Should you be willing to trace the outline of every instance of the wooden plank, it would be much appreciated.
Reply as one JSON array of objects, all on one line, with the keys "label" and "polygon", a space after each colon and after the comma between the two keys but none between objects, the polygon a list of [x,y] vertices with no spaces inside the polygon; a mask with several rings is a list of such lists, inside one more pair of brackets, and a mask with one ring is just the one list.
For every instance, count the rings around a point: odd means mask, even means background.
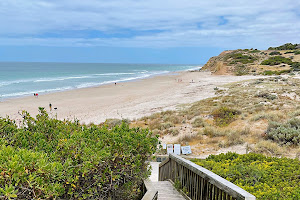
[{"label": "wooden plank", "polygon": [[228,181],[223,178],[204,168],[192,162],[180,157],[180,156],[172,154],[170,154],[169,157],[183,166],[192,171],[203,178],[206,179],[212,184],[221,189],[227,193],[231,196],[237,199],[253,200],[257,199],[254,196],[241,188]]}]

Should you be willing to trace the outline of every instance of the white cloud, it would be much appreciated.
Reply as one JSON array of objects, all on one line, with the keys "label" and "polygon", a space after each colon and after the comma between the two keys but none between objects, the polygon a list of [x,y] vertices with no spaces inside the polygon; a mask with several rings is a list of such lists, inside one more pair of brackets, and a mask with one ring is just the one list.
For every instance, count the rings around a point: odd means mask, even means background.
[{"label": "white cloud", "polygon": [[[50,1],[42,0],[1,0],[0,5],[0,45],[40,45],[63,46],[83,46],[87,45],[100,46],[157,47],[192,46],[209,46],[237,48],[242,47],[261,47],[288,42],[300,42],[300,2],[296,0],[289,0],[283,1],[279,0],[245,1],[236,0],[228,1],[219,0],[215,1],[189,0],[150,0],[146,1],[128,0],[112,0],[108,1],[92,0],[54,0]],[[87,37],[79,38],[70,38],[62,36],[58,38],[47,37],[47,33],[51,33],[78,30],[96,30],[108,34],[121,32],[125,30],[132,32],[132,36],[126,37],[91,38]],[[146,31],[148,30],[161,30],[161,32],[138,35],[139,31]],[[221,15],[225,18],[227,23],[219,26]]]}]

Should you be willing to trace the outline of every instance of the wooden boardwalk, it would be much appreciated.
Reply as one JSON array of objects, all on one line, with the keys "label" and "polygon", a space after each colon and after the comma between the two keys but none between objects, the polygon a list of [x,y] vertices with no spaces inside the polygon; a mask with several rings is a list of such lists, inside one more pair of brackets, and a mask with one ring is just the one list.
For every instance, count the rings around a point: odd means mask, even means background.
[{"label": "wooden boardwalk", "polygon": [[171,183],[172,182],[166,181],[159,181],[153,184],[154,188],[158,191],[158,200],[185,200],[185,198],[175,189]]},{"label": "wooden boardwalk", "polygon": [[158,200],[185,200],[185,199],[173,186],[170,181],[158,181],[158,174],[159,162],[151,162],[152,172],[152,173],[149,179],[151,181],[154,188],[154,189],[158,191]]}]

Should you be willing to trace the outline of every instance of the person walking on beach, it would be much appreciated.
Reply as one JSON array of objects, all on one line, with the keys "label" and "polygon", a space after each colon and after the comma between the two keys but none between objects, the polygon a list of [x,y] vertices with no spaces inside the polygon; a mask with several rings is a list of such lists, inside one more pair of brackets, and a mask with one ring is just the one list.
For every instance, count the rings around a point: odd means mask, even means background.
[{"label": "person walking on beach", "polygon": [[52,104],[50,102],[49,105],[50,111],[52,111]]}]

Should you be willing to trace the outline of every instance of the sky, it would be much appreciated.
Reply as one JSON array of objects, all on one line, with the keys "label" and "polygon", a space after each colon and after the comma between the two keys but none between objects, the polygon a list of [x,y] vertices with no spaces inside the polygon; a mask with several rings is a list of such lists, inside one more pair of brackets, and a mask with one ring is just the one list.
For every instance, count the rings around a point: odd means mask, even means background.
[{"label": "sky", "polygon": [[218,55],[224,50],[243,48],[251,48],[266,49],[270,46],[278,46],[287,42],[300,43],[300,0],[294,0],[233,0],[229,1],[219,0],[99,0],[0,0],[0,61],[66,62],[134,63],[176,63],[203,64],[212,56]]}]

